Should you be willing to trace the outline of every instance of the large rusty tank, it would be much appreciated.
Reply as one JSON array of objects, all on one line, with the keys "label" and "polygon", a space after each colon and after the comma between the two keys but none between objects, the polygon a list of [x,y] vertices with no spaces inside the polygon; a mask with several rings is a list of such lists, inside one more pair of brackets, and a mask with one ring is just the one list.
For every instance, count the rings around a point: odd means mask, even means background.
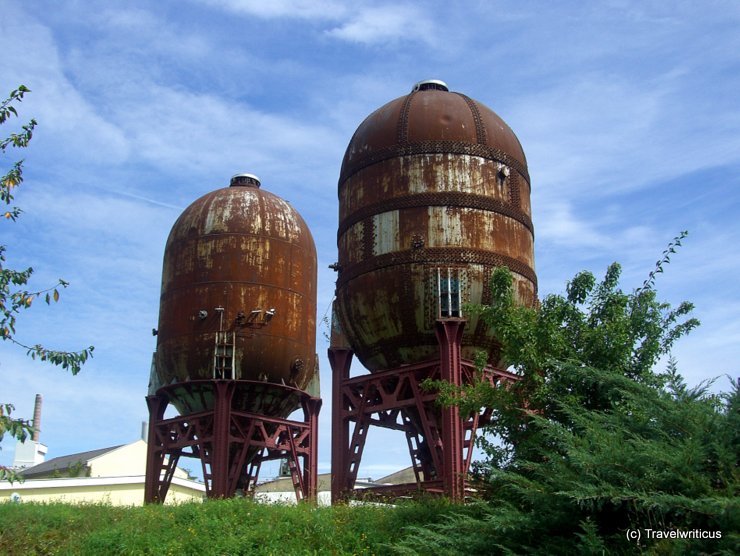
[{"label": "large rusty tank", "polygon": [[[250,173],[233,176],[230,186],[210,192],[192,203],[175,222],[167,241],[164,258],[159,323],[150,392],[161,386],[203,379],[225,379],[260,383],[237,390],[244,399],[235,403],[243,409],[276,416],[285,416],[298,406],[298,393],[291,397],[286,386],[318,396],[318,376],[315,350],[317,269],[315,245],[310,231],[297,211],[283,199],[260,188],[260,181]],[[208,399],[182,399],[175,403],[182,414],[209,408]]]},{"label": "large rusty tank", "polygon": [[346,149],[338,185],[339,211],[336,317],[350,347],[368,370],[374,371],[427,360],[438,353],[433,324],[439,318],[464,318],[468,319],[462,341],[462,357],[472,359],[481,351],[488,352],[488,364],[502,366],[499,343],[482,321],[464,313],[464,304],[490,302],[490,277],[495,266],[507,265],[515,277],[515,292],[520,303],[531,304],[536,300],[537,281],[534,269],[534,238],[530,202],[530,182],[525,155],[516,135],[498,115],[479,102],[460,93],[450,92],[444,81],[432,80],[418,83],[409,94],[391,101],[368,116],[359,126]]}]

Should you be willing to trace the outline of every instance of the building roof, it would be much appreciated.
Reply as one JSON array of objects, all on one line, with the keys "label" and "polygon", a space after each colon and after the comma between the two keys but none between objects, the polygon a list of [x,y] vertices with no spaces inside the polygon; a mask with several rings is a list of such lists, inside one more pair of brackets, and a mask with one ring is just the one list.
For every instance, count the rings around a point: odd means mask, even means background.
[{"label": "building roof", "polygon": [[[413,483],[417,481],[412,467],[411,466],[374,481],[371,479],[357,479],[355,487],[365,487],[381,485]],[[255,489],[256,492],[276,492],[293,491],[292,481],[290,477],[280,477],[275,479],[258,484]],[[318,474],[317,481],[318,492],[331,490],[331,473]]]},{"label": "building roof", "polygon": [[416,482],[416,477],[412,466],[402,469],[377,480],[375,482],[379,484],[403,484]]},{"label": "building roof", "polygon": [[[255,488],[255,492],[289,492],[294,490],[291,477],[281,477],[258,484]],[[323,473],[317,475],[317,486],[319,491],[327,491],[331,489],[331,473]]]},{"label": "building roof", "polygon": [[94,450],[56,457],[32,467],[21,470],[19,474],[26,478],[32,478],[50,474],[56,471],[63,472],[67,470],[72,466],[81,463],[87,465],[90,460],[117,449],[124,445],[117,445],[112,447]]}]

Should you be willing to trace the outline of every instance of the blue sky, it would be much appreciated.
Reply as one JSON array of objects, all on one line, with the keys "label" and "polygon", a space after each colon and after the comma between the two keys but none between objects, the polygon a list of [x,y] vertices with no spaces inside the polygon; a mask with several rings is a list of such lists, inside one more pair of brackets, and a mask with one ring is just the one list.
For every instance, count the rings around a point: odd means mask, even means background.
[{"label": "blue sky", "polygon": [[[266,189],[291,201],[314,233],[319,259],[319,320],[331,303],[335,274],[326,267],[336,260],[337,180],[344,150],[358,124],[377,107],[408,92],[416,81],[435,77],[493,109],[515,130],[526,152],[532,181],[536,263],[541,295],[563,291],[567,280],[584,268],[601,276],[611,261],[623,263],[623,288],[639,287],[671,238],[685,228],[690,235],[657,284],[661,298],[672,303],[693,300],[702,326],[674,348],[680,370],[691,384],[723,374],[737,377],[740,339],[740,222],[740,4],[732,0],[696,2],[610,1],[583,3],[549,1],[385,2],[201,0],[114,3],[103,1],[9,1],[3,3],[0,25],[0,94],[25,83],[33,92],[21,106],[21,120],[36,118],[40,124],[25,157],[26,179],[15,200],[25,212],[17,223],[3,223],[0,242],[8,245],[9,266],[36,268],[33,285],[42,288],[61,277],[72,283],[55,307],[35,306],[19,319],[19,340],[66,350],[95,345],[95,357],[76,378],[31,359],[8,344],[0,345],[0,401],[14,401],[18,415],[31,416],[35,393],[45,396],[41,438],[52,457],[136,440],[147,414],[144,401],[155,338],[163,249],[168,232],[180,212],[200,195],[228,184],[230,176],[239,172],[257,173]],[[378,477],[409,464],[404,439],[392,443],[372,432],[359,475]],[[322,368],[321,471],[329,470],[331,379],[322,330],[316,340]],[[3,441],[0,463],[11,462],[15,444]],[[716,388],[727,390],[727,378],[720,378]],[[15,158],[1,159],[3,169]]]}]

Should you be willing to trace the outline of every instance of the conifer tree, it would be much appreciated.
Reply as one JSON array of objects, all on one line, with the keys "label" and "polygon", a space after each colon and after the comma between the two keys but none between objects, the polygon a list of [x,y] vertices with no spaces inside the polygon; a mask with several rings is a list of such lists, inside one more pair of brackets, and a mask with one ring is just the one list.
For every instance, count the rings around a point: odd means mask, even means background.
[{"label": "conifer tree", "polygon": [[[494,388],[486,383],[456,391],[440,381],[429,385],[440,389],[444,402],[459,404],[464,411],[495,407],[494,418],[481,442],[488,457],[475,468],[486,502],[459,510],[454,518],[433,528],[412,530],[415,542],[401,545],[401,553],[423,547],[420,553],[451,554],[463,543],[467,554],[530,554],[715,553],[734,554],[740,552],[740,389],[735,381],[727,394],[712,394],[710,381],[689,389],[671,357],[664,373],[654,369],[660,358],[669,354],[675,341],[698,325],[689,302],[674,308],[658,300],[654,282],[686,235],[675,237],[643,284],[628,294],[619,288],[620,266],[612,264],[599,284],[591,273],[581,272],[568,283],[565,295],[548,295],[536,309],[519,306],[514,302],[511,272],[501,267],[493,275],[494,302],[488,307],[469,307],[487,321],[503,344],[504,356],[521,379],[508,388]],[[689,538],[663,538],[663,534],[683,535]]]}]

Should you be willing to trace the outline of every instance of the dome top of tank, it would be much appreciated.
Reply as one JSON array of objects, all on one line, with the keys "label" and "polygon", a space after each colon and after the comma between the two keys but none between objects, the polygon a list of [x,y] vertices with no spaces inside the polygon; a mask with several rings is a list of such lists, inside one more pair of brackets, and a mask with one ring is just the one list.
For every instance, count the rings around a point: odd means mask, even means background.
[{"label": "dome top of tank", "polygon": [[412,89],[412,92],[423,90],[439,90],[448,92],[449,88],[446,82],[436,79],[428,79],[416,83]]},{"label": "dome top of tank", "polygon": [[387,158],[408,154],[455,152],[497,160],[518,170],[528,180],[527,161],[520,142],[509,126],[492,110],[483,104],[461,93],[450,91],[447,83],[438,79],[428,79],[416,83],[408,94],[387,103],[368,116],[357,129],[346,150],[341,169],[340,182],[361,169]]},{"label": "dome top of tank", "polygon": [[230,187],[238,187],[242,186],[249,187],[254,187],[259,188],[261,185],[261,181],[258,176],[250,173],[240,173],[232,176],[230,180]]}]

